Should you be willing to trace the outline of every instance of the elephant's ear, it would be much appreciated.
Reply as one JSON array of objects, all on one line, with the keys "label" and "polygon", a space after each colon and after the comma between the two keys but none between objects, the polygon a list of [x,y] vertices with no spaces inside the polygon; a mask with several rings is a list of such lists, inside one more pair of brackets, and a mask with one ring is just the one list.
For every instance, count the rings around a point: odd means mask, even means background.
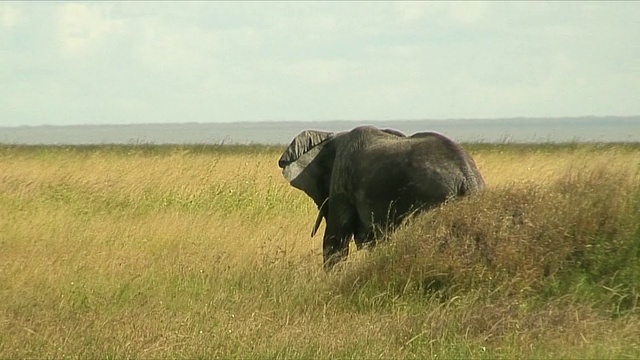
[{"label": "elephant's ear", "polygon": [[[278,162],[279,167],[283,169],[290,164],[296,161],[303,155],[332,136],[334,133],[312,130],[305,130],[295,137],[289,146],[285,150]],[[290,181],[292,179],[286,179]]]},{"label": "elephant's ear", "polygon": [[329,195],[330,179],[335,153],[331,144],[334,134],[329,132],[315,131],[304,131],[296,137],[285,151],[280,158],[278,164],[283,170],[283,175],[292,186],[304,191],[307,195],[311,197],[319,208],[323,202]]}]

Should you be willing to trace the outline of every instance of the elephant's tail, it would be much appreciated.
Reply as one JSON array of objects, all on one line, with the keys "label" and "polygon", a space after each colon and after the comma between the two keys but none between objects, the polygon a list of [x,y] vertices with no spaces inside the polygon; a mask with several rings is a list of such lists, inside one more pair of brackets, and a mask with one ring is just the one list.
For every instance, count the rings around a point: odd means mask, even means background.
[{"label": "elephant's tail", "polygon": [[477,167],[477,166],[473,158],[465,151],[463,151],[464,164],[462,169],[464,176],[462,183],[458,190],[458,196],[465,196],[474,194],[484,190],[486,186],[484,179]]},{"label": "elephant's tail", "polygon": [[473,172],[464,178],[462,182],[458,188],[457,196],[461,197],[470,195],[475,194],[485,189],[485,184],[484,180],[481,175],[477,171],[473,171]]}]

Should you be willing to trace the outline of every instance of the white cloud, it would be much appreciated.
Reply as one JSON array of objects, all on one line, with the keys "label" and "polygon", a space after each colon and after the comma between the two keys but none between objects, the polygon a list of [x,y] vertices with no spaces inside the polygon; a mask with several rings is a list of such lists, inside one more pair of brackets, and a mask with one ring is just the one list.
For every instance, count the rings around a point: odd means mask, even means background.
[{"label": "white cloud", "polygon": [[394,3],[394,10],[401,22],[412,23],[423,21],[446,20],[450,22],[468,25],[477,23],[482,21],[489,15],[491,3],[479,1],[448,1],[444,2],[432,1],[399,1]]},{"label": "white cloud", "polygon": [[[635,98],[640,91],[640,47],[635,42],[639,3],[477,2],[408,2],[90,2],[0,3],[0,31],[0,49],[0,99],[13,99],[15,124],[30,123],[169,121],[229,121],[275,119],[303,120],[318,119],[435,118],[544,115],[621,114],[640,113],[640,105]],[[33,93],[39,93],[39,114],[28,105]],[[0,107],[0,120],[10,117]]]},{"label": "white cloud", "polygon": [[353,67],[346,61],[338,59],[311,59],[309,60],[304,60],[293,64],[290,68],[291,73],[297,78],[302,80],[309,86],[336,84],[346,80]]},{"label": "white cloud", "polygon": [[447,8],[450,19],[456,22],[464,24],[474,24],[480,22],[486,18],[490,3],[482,1],[455,1],[447,3]]},{"label": "white cloud", "polygon": [[134,57],[144,65],[159,71],[174,71],[200,68],[205,61],[207,48],[211,47],[215,40],[213,36],[205,31],[191,27],[183,27],[175,28],[156,19],[147,19],[140,22],[136,27],[139,32],[133,51]]},{"label": "white cloud", "polygon": [[57,36],[61,46],[62,52],[67,55],[79,55],[84,54],[90,51],[101,42],[104,37],[113,32],[122,31],[123,27],[123,20],[112,19],[109,12],[109,7],[104,4],[65,3],[59,7],[57,14],[58,22]]},{"label": "white cloud", "polygon": [[394,2],[395,8],[395,12],[401,20],[403,22],[407,22],[409,23],[424,19],[427,16],[432,14],[437,11],[441,8],[441,4],[434,2],[410,1],[400,1]]},{"label": "white cloud", "polygon": [[22,14],[16,7],[6,3],[0,3],[0,27],[11,28],[17,25],[20,20]]}]

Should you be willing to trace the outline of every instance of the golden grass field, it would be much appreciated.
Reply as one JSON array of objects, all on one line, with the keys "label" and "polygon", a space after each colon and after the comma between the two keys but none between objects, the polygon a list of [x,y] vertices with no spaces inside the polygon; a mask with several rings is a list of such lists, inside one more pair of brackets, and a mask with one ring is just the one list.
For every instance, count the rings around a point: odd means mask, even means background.
[{"label": "golden grass field", "polygon": [[640,291],[640,145],[552,145],[468,144],[489,188],[484,195],[449,204],[413,220],[375,250],[351,253],[348,263],[329,275],[322,270],[321,235],[309,238],[317,210],[310,198],[287,184],[276,165],[281,147],[126,146],[56,147],[0,146],[0,358],[499,358],[640,358],[640,326],[638,302]]}]

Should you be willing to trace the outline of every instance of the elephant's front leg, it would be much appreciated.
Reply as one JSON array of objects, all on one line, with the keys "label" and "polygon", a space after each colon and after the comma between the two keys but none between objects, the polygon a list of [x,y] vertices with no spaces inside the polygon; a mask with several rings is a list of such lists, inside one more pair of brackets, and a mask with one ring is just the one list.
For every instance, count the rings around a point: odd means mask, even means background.
[{"label": "elephant's front leg", "polygon": [[349,242],[355,230],[355,211],[346,202],[342,201],[337,196],[330,199],[329,209],[330,209],[327,219],[327,224],[323,240],[323,257],[325,270],[329,271],[338,263],[343,260],[348,256],[349,248]]}]

